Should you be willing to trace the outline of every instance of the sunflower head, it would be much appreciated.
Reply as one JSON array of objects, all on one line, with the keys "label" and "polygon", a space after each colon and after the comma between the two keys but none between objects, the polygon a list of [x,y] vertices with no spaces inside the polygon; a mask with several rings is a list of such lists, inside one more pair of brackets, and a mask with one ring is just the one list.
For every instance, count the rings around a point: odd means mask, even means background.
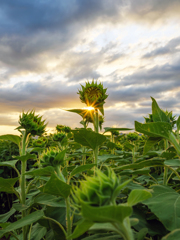
[{"label": "sunflower head", "polygon": [[93,80],[92,81],[91,83],[88,82],[87,81],[85,86],[81,85],[82,89],[78,91],[78,93],[80,96],[80,100],[88,106],[91,106],[95,108],[95,109],[99,109],[103,115],[103,106],[105,102],[105,100],[108,96],[106,93],[107,89],[105,89],[103,88],[103,84],[99,83],[99,84]]},{"label": "sunflower head", "polygon": [[19,120],[19,124],[20,126],[16,128],[21,132],[21,129],[25,129],[27,134],[31,134],[33,136],[37,136],[35,135],[41,136],[44,132],[45,134],[45,129],[47,125],[46,123],[45,125],[45,120],[42,121],[42,116],[36,115],[35,116],[35,111],[31,111],[31,112],[24,113],[24,111],[21,116],[20,114]]},{"label": "sunflower head", "polygon": [[73,199],[73,203],[75,207],[81,210],[81,204],[83,203],[96,207],[103,206],[111,204],[114,204],[116,196],[118,195],[114,194],[114,193],[120,184],[120,180],[113,171],[112,169],[108,168],[107,169],[107,174],[103,173],[98,169],[95,170],[96,175],[92,177],[86,177],[86,181],[81,182],[79,187],[74,187],[72,195]]}]

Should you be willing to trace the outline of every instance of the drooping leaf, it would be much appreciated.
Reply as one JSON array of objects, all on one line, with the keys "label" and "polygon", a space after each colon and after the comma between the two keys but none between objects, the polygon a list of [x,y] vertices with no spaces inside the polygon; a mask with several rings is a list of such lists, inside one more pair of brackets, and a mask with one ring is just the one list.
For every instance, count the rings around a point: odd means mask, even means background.
[{"label": "drooping leaf", "polygon": [[165,113],[165,112],[160,109],[156,101],[153,97],[151,97],[152,101],[152,117],[154,122],[168,122],[168,118]]},{"label": "drooping leaf", "polygon": [[18,160],[10,160],[12,161],[0,162],[0,166],[3,166],[12,167],[17,173],[19,177],[20,172],[19,174],[19,172],[15,165],[16,165],[16,164]]},{"label": "drooping leaf", "polygon": [[13,215],[16,211],[14,208],[11,208],[10,211],[4,214],[1,214],[0,217],[0,223],[5,223],[9,218],[9,217]]},{"label": "drooping leaf", "polygon": [[60,180],[58,176],[54,173],[52,173],[50,180],[42,187],[38,188],[41,189],[39,190],[45,193],[50,194],[57,196],[61,196],[65,198],[67,198],[69,196],[71,188],[71,186]]},{"label": "drooping leaf", "polygon": [[124,147],[125,147],[131,150],[132,151],[135,147],[136,146],[132,144],[127,141],[124,143]]},{"label": "drooping leaf", "polygon": [[18,203],[14,203],[12,207],[17,211],[21,212],[21,211],[25,210],[30,206],[28,206],[24,204]]},{"label": "drooping leaf", "polygon": [[54,168],[52,166],[48,166],[43,168],[33,170],[31,171],[26,172],[25,175],[38,176],[51,176],[52,173],[54,173]]},{"label": "drooping leaf", "polygon": [[19,148],[20,146],[21,138],[19,136],[10,134],[6,134],[8,135],[2,135],[1,134],[0,139],[4,140],[8,140],[12,142],[13,142],[18,145]]},{"label": "drooping leaf", "polygon": [[105,154],[98,156],[98,163],[103,162],[107,161],[105,160],[116,159],[121,159],[122,157],[123,156],[118,156],[111,154]]},{"label": "drooping leaf", "polygon": [[27,154],[20,156],[15,156],[14,158],[19,160],[23,162],[25,162],[30,159],[36,159],[37,158],[36,154],[25,153]]},{"label": "drooping leaf", "polygon": [[1,237],[6,233],[13,231],[19,228],[21,228],[25,226],[29,225],[37,221],[44,216],[44,212],[42,210],[38,210],[36,211],[13,223],[12,223],[5,228],[6,229],[0,230],[0,237]]},{"label": "drooping leaf", "polygon": [[116,171],[128,169],[139,169],[147,167],[153,167],[160,166],[164,166],[164,160],[162,159],[152,159],[150,160],[145,160],[140,162],[132,163],[134,164],[129,164],[117,167],[114,170]]},{"label": "drooping leaf", "polygon": [[101,145],[102,143],[106,141],[106,137],[104,135],[97,133],[95,133],[95,132],[84,129],[79,129],[81,130],[75,130],[71,131],[74,133],[74,138],[76,142],[81,144],[81,145],[89,147],[93,149],[94,151],[96,147]]},{"label": "drooping leaf", "polygon": [[0,192],[15,193],[16,191],[14,188],[15,183],[19,180],[19,177],[15,178],[5,179],[0,177]]},{"label": "drooping leaf", "polygon": [[70,175],[70,177],[71,177],[77,174],[92,168],[93,167],[97,165],[95,164],[88,164],[80,166],[79,166],[73,169],[73,170]]},{"label": "drooping leaf", "polygon": [[136,121],[135,122],[135,129],[136,131],[144,134],[154,138],[160,138],[158,137],[169,139],[169,135],[172,130],[172,127],[169,123],[165,122],[152,122],[143,124]]},{"label": "drooping leaf", "polygon": [[134,129],[126,128],[116,128],[106,127],[104,128],[105,130],[103,134],[107,132],[118,131],[127,131],[132,130]]},{"label": "drooping leaf", "polygon": [[43,226],[42,226],[38,223],[37,223],[32,227],[31,236],[30,240],[38,240],[42,239],[45,235],[47,231],[47,228]]},{"label": "drooping leaf", "polygon": [[171,188],[167,186],[163,186],[159,185],[157,186],[153,186],[152,188],[153,190],[152,197],[145,201],[144,204],[146,204],[151,210],[160,220],[166,228],[170,231],[172,231],[178,228],[180,228],[180,207],[179,209],[180,201],[180,194]]},{"label": "drooping leaf", "polygon": [[151,197],[152,195],[149,191],[142,189],[135,189],[131,191],[128,197],[128,198],[127,202],[129,206],[133,206],[140,202],[142,202],[147,199]]}]

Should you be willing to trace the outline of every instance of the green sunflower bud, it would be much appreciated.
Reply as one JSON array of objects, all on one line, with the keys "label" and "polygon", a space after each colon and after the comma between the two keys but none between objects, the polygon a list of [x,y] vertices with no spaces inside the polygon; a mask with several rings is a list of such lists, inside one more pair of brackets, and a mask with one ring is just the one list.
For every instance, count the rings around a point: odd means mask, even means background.
[{"label": "green sunflower bud", "polygon": [[53,135],[53,139],[54,141],[61,142],[66,136],[66,134],[64,133],[60,133],[62,132],[58,133]]},{"label": "green sunflower bud", "polygon": [[45,120],[42,121],[42,116],[36,115],[35,116],[35,111],[31,111],[31,112],[24,113],[23,111],[22,116],[19,117],[19,122],[20,126],[17,128],[21,133],[21,129],[25,129],[28,136],[28,134],[31,134],[33,136],[37,136],[35,135],[41,136],[44,132],[45,134],[45,129],[47,125],[46,123],[45,125]]},{"label": "green sunflower bud", "polygon": [[85,88],[82,84],[81,86],[82,88],[83,89],[79,90],[78,94],[80,95],[80,100],[88,106],[94,107],[95,109],[99,109],[103,114],[103,106],[105,102],[105,100],[108,96],[106,93],[107,89],[105,89],[103,88],[103,84],[99,84],[93,80],[91,83],[87,82],[86,83]]},{"label": "green sunflower bud", "polygon": [[43,165],[46,166],[51,166],[55,167],[61,165],[63,162],[63,160],[65,152],[64,153],[57,150],[51,149],[46,151],[45,151],[41,154],[40,158],[42,162]]},{"label": "green sunflower bud", "polygon": [[120,186],[120,178],[116,176],[116,175],[112,169],[108,168],[107,169],[107,174],[103,173],[98,169],[95,170],[96,175],[92,177],[86,177],[86,181],[81,182],[79,187],[77,187],[77,186],[73,188],[73,194],[72,192],[73,202],[74,206],[79,209],[80,212],[81,208],[81,204],[87,204],[91,206],[97,207],[101,206],[112,205],[116,204],[115,202],[116,198],[119,193],[121,184]]},{"label": "green sunflower bud", "polygon": [[32,145],[34,147],[42,147],[42,148],[46,146],[47,142],[47,138],[43,137],[36,139],[33,140]]}]

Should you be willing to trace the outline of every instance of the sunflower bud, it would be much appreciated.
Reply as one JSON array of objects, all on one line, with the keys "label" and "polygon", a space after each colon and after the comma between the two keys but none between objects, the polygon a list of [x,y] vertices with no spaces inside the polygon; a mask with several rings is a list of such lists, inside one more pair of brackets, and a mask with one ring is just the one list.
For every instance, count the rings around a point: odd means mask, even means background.
[{"label": "sunflower bud", "polygon": [[81,182],[79,187],[74,187],[72,195],[74,202],[74,206],[80,210],[81,210],[81,204],[83,203],[96,207],[108,205],[113,205],[115,204],[115,200],[119,192],[118,190],[120,186],[120,180],[113,171],[112,169],[108,168],[107,169],[107,174],[103,173],[98,169],[95,170],[96,175],[92,177],[86,177],[86,181]]},{"label": "sunflower bud", "polygon": [[81,86],[82,88],[83,89],[79,90],[78,94],[80,95],[80,100],[88,106],[91,106],[95,108],[96,109],[103,109],[103,104],[105,103],[105,99],[109,96],[105,94],[107,89],[105,89],[103,88],[103,84],[99,84],[93,80],[92,83],[86,82],[85,88],[82,84]]},{"label": "sunflower bud", "polygon": [[22,116],[19,117],[19,122],[20,126],[17,128],[21,133],[21,129],[25,129],[28,136],[28,134],[31,134],[33,136],[37,136],[35,135],[41,136],[44,132],[45,134],[45,128],[47,124],[45,124],[45,119],[43,122],[42,120],[42,116],[36,115],[35,116],[35,111],[31,111],[31,112],[24,113],[23,111]]},{"label": "sunflower bud", "polygon": [[46,166],[51,166],[55,167],[61,165],[59,164],[63,163],[63,160],[64,156],[63,152],[58,151],[58,150],[57,150],[52,149],[48,150],[42,153],[40,157],[43,165]]},{"label": "sunflower bud", "polygon": [[57,132],[59,133],[53,135],[53,139],[54,141],[61,142],[66,136],[66,134],[61,132]]}]

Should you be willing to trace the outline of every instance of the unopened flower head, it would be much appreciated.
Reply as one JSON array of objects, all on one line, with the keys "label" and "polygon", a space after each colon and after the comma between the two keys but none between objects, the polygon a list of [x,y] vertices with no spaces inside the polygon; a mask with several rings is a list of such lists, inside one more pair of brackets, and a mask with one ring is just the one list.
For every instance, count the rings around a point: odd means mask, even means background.
[{"label": "unopened flower head", "polygon": [[93,80],[91,83],[88,82],[87,81],[85,86],[81,85],[82,88],[78,93],[80,96],[81,101],[87,105],[88,106],[94,107],[95,109],[102,108],[104,103],[105,103],[105,99],[109,96],[106,93],[106,91],[108,90],[103,88],[103,84],[99,83],[99,84]]},{"label": "unopened flower head", "polygon": [[19,118],[19,122],[20,126],[17,129],[21,131],[21,129],[25,129],[27,134],[31,134],[33,136],[37,136],[35,135],[41,136],[44,132],[45,134],[45,129],[47,125],[46,123],[45,125],[45,120],[42,121],[42,116],[36,115],[35,116],[35,111],[31,111],[31,112],[24,113],[23,111],[22,115]]},{"label": "unopened flower head", "polygon": [[59,150],[51,149],[44,151],[41,155],[40,157],[43,165],[46,166],[51,166],[55,167],[61,164],[62,161],[57,158],[57,156],[60,152]]},{"label": "unopened flower head", "polygon": [[107,174],[103,173],[98,169],[95,170],[96,174],[96,176],[90,177],[86,177],[86,181],[81,182],[79,187],[75,186],[72,194],[74,202],[74,206],[80,210],[81,208],[81,204],[84,203],[94,207],[103,206],[111,204],[114,204],[115,200],[117,196],[116,191],[118,187],[120,184],[120,178],[118,178],[114,172],[109,168],[107,168]]}]

